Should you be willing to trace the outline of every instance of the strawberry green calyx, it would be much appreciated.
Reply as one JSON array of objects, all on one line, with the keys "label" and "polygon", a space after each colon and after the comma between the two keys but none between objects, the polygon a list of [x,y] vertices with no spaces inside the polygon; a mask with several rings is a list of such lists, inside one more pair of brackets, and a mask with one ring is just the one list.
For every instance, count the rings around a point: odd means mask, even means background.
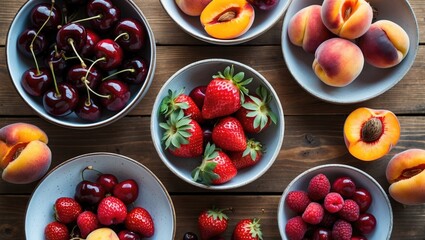
[{"label": "strawberry green calyx", "polygon": [[244,80],[245,76],[245,72],[240,72],[235,75],[234,74],[234,67],[233,65],[231,66],[227,66],[223,72],[223,73],[219,71],[218,74],[213,76],[213,78],[217,78],[226,79],[231,81],[236,85],[240,92],[241,105],[242,104],[244,103],[245,95],[248,95],[249,91],[245,86],[252,82],[253,78],[249,78]]},{"label": "strawberry green calyx", "polygon": [[256,219],[254,218],[251,223],[247,224],[249,225],[247,226],[253,238],[257,238],[261,240],[263,239],[262,235],[261,226],[259,222],[260,222],[260,219]]},{"label": "strawberry green calyx", "polygon": [[201,165],[194,169],[191,174],[192,178],[195,182],[198,182],[208,186],[211,185],[212,181],[219,178],[219,175],[213,172],[217,164],[216,162],[212,162],[211,160],[212,160],[218,156],[218,151],[219,149],[213,144],[208,143],[206,146],[204,153],[203,159]]},{"label": "strawberry green calyx", "polygon": [[170,116],[171,114],[172,113],[180,109],[188,109],[189,107],[188,103],[186,102],[176,102],[176,99],[184,92],[184,88],[179,91],[172,91],[170,88],[168,91],[168,95],[163,98],[160,105],[160,113],[164,115],[166,117]]},{"label": "strawberry green calyx", "polygon": [[250,96],[251,102],[247,102],[241,105],[243,108],[247,109],[248,112],[246,116],[254,118],[253,125],[254,129],[259,127],[260,131],[265,128],[269,120],[275,124],[277,123],[277,117],[275,113],[271,109],[269,105],[270,101],[271,101],[272,97],[267,89],[263,86],[259,86],[256,90],[256,94],[260,97]]},{"label": "strawberry green calyx", "polygon": [[262,145],[259,141],[257,141],[254,139],[248,139],[247,143],[247,147],[242,154],[242,157],[244,157],[248,155],[250,155],[250,157],[254,162],[257,158],[257,155],[260,153],[264,153],[265,151]]},{"label": "strawberry green calyx", "polygon": [[219,209],[214,207],[211,209],[207,210],[208,217],[212,217],[215,220],[220,220],[220,221],[224,219],[227,220],[228,218],[228,216],[223,212],[229,209]]},{"label": "strawberry green calyx", "polygon": [[192,120],[189,117],[185,116],[182,110],[172,113],[165,123],[163,122],[158,125],[165,130],[162,140],[165,145],[165,149],[172,149],[179,148],[183,144],[188,144],[188,138],[193,134],[189,131],[193,128],[190,124]]}]

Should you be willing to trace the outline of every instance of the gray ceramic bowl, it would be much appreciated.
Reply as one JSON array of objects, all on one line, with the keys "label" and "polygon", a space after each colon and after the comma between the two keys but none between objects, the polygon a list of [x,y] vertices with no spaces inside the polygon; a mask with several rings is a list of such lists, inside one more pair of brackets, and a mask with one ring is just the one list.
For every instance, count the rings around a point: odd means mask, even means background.
[{"label": "gray ceramic bowl", "polygon": [[[34,97],[28,94],[23,88],[21,84],[21,78],[23,73],[29,68],[34,67],[34,63],[32,59],[22,55],[17,48],[17,44],[19,36],[30,24],[29,15],[32,8],[36,5],[43,2],[51,3],[50,1],[42,0],[32,0],[25,3],[16,14],[11,24],[7,35],[6,44],[6,55],[7,67],[12,81],[18,93],[27,104],[41,117],[50,122],[63,127],[78,129],[90,129],[105,126],[114,122],[123,117],[137,105],[147,92],[153,79],[156,65],[156,48],[154,35],[147,21],[142,12],[132,0],[111,0],[120,9],[122,17],[131,17],[139,20],[144,25],[146,32],[146,45],[139,55],[147,61],[149,67],[146,79],[143,84],[135,85],[130,85],[131,97],[125,108],[117,112],[104,111],[101,118],[95,122],[88,122],[80,119],[77,115],[73,113],[63,117],[56,117],[47,113],[43,108],[42,97]],[[61,4],[63,1],[56,1],[57,4]],[[43,63],[40,58],[39,64]]]},{"label": "gray ceramic bowl", "polygon": [[[153,219],[155,227],[155,234],[150,239],[162,240],[167,239],[174,239],[176,228],[176,219],[174,207],[171,199],[166,189],[157,177],[146,167],[137,161],[121,155],[110,153],[103,153],[99,152],[82,155],[68,160],[59,165],[50,171],[41,181],[38,185],[30,198],[26,212],[25,221],[25,234],[27,239],[38,240],[44,240],[44,228],[49,222],[54,221],[54,214],[52,206],[58,197],[73,197],[75,192],[76,185],[81,181],[81,171],[88,166],[93,166],[93,168],[102,172],[114,174],[120,180],[133,179],[139,184],[139,196],[135,201],[134,206],[139,206],[144,208],[149,211]],[[88,171],[83,175],[89,180],[96,180],[96,174],[92,171]]]},{"label": "gray ceramic bowl", "polygon": [[249,41],[261,35],[271,28],[284,14],[291,0],[280,0],[274,8],[268,11],[263,11],[255,9],[255,17],[254,22],[250,29],[243,35],[234,39],[229,39],[223,40],[214,38],[208,35],[202,26],[199,17],[195,17],[187,15],[181,11],[174,1],[176,0],[160,0],[163,7],[168,14],[179,27],[192,36],[198,39],[208,43],[220,45],[234,45]]},{"label": "gray ceramic bowl", "polygon": [[289,21],[300,9],[313,4],[321,5],[323,0],[298,0],[291,3],[285,15],[282,31],[282,48],[284,59],[288,68],[295,79],[307,92],[325,101],[340,104],[347,104],[365,101],[375,97],[385,92],[401,81],[411,67],[417,54],[419,41],[418,26],[415,15],[408,1],[406,0],[391,0],[385,1],[373,0],[369,1],[372,7],[376,8],[378,12],[377,19],[385,19],[390,20],[400,25],[407,33],[410,39],[410,49],[407,55],[403,61],[395,67],[387,69],[381,69],[373,67],[365,62],[364,69],[357,79],[347,86],[339,88],[335,87],[331,87],[321,82],[312,69],[312,63],[315,55],[304,52],[302,48],[294,45],[290,42],[287,34]]},{"label": "gray ceramic bowl", "polygon": [[[265,173],[272,165],[280,151],[284,136],[284,117],[282,107],[278,97],[272,86],[260,73],[248,66],[239,62],[225,59],[206,59],[187,65],[178,71],[166,81],[158,93],[152,110],[151,129],[152,139],[156,150],[161,159],[170,170],[180,178],[189,183],[198,187],[217,190],[236,188],[247,184],[255,180]],[[163,133],[163,129],[159,127],[159,123],[164,121],[159,112],[159,107],[162,100],[167,94],[168,89],[179,90],[185,86],[185,93],[188,94],[195,87],[202,85],[207,85],[212,78],[211,77],[219,71],[223,71],[226,67],[234,64],[235,72],[245,71],[245,78],[253,77],[253,82],[247,86],[251,92],[255,92],[255,90],[260,84],[266,87],[273,96],[270,106],[273,111],[278,117],[278,124],[273,124],[267,129],[254,137],[266,147],[266,152],[260,162],[251,168],[240,170],[235,178],[228,182],[221,185],[217,185],[207,186],[193,181],[191,177],[191,171],[200,165],[201,159],[184,159],[175,157],[167,151],[161,141]]]},{"label": "gray ceramic bowl", "polygon": [[280,233],[283,239],[288,239],[285,233],[285,226],[288,220],[297,214],[288,208],[285,200],[288,193],[294,190],[302,190],[306,191],[311,178],[320,173],[321,173],[327,176],[331,182],[339,177],[347,176],[353,179],[358,187],[362,187],[368,190],[372,196],[372,203],[367,211],[375,216],[377,223],[375,230],[371,233],[365,236],[370,240],[377,240],[390,239],[393,223],[393,219],[392,208],[387,194],[375,179],[363,171],[351,166],[339,164],[328,164],[315,167],[305,171],[292,180],[286,188],[283,193],[280,200],[278,210],[278,224]]}]

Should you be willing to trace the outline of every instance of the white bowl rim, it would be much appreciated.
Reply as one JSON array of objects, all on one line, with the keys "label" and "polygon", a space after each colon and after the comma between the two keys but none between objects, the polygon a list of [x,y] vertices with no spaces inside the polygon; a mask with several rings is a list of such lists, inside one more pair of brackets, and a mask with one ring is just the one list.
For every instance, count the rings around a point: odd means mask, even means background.
[{"label": "white bowl rim", "polygon": [[52,116],[45,112],[34,107],[29,99],[30,97],[24,93],[20,92],[15,83],[10,72],[13,67],[9,61],[7,56],[13,54],[9,51],[10,33],[12,28],[19,19],[18,15],[20,15],[21,11],[26,5],[31,4],[31,0],[22,4],[12,20],[7,33],[5,43],[6,66],[7,66],[9,76],[16,91],[23,101],[42,118],[51,123],[66,128],[82,130],[99,128],[113,123],[120,119],[130,112],[134,108],[137,106],[149,89],[154,77],[156,66],[156,43],[154,34],[146,18],[140,8],[135,4],[133,0],[125,0],[130,4],[142,21],[146,29],[151,51],[149,62],[150,67],[145,80],[141,87],[134,96],[127,104],[124,108],[108,118],[100,121],[93,122],[71,123],[58,117]]},{"label": "white bowl rim", "polygon": [[[389,206],[390,224],[388,225],[390,226],[387,237],[387,240],[390,239],[392,231],[393,225],[393,217],[392,206],[388,197],[386,193],[380,184],[370,175],[364,171],[355,167],[349,165],[343,164],[323,164],[325,165],[320,165],[309,169],[301,173],[294,178],[287,186],[281,196],[279,203],[277,215],[278,223],[282,218],[285,200],[284,198],[289,192],[290,187],[301,178],[307,174],[315,171],[320,169],[329,168],[343,168],[348,169],[354,171],[363,175],[376,185],[383,197],[387,206]],[[278,224],[279,230],[282,237],[285,236],[285,232],[284,228],[282,224]]]},{"label": "white bowl rim", "polygon": [[[211,185],[209,186],[193,181],[182,176],[166,158],[163,154],[158,154],[162,149],[161,141],[157,141],[154,137],[153,131],[155,124],[154,120],[157,116],[157,113],[161,100],[156,98],[152,109],[150,130],[151,132],[152,141],[158,155],[166,166],[177,176],[181,179],[190,184],[204,189],[219,190],[234,189],[248,184],[259,178],[270,168],[277,158],[283,143],[285,127],[284,115],[281,103],[278,97],[274,97],[279,112],[278,115],[281,125],[280,130],[281,128],[280,137],[278,140],[277,148],[274,152],[268,164],[252,178],[246,181],[231,185],[226,183],[219,185]],[[171,76],[162,86],[159,92],[163,92],[170,82],[177,76],[188,69],[195,68],[201,64],[211,63],[215,62],[220,63],[226,63],[236,65],[249,71],[254,75],[261,79],[263,84],[266,85],[273,96],[278,96],[271,84],[257,71],[249,66],[237,61],[221,58],[210,58],[197,61],[189,64],[180,69]]]},{"label": "white bowl rim", "polygon": [[[88,153],[76,156],[64,161],[53,168],[40,180],[34,188],[34,190],[31,194],[26,206],[25,219],[28,213],[28,208],[31,201],[35,193],[35,191],[47,177],[60,167],[62,167],[68,163],[79,160],[79,159],[87,157],[100,156],[110,156],[127,160],[141,167],[151,175],[154,179],[161,187],[170,204],[170,208],[172,212],[172,217],[174,225],[173,228],[173,232],[172,234],[175,238],[176,230],[176,214],[174,205],[172,199],[167,190],[163,184],[160,180],[151,170],[141,163],[129,157],[120,154],[108,152],[91,152],[93,153]],[[26,226],[23,227],[26,229]],[[24,224],[26,224],[26,220],[25,222]]]}]

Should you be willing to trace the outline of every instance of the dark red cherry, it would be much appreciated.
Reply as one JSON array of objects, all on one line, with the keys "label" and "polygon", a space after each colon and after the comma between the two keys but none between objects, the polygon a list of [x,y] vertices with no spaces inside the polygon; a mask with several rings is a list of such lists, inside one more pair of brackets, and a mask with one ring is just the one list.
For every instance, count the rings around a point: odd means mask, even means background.
[{"label": "dark red cherry", "polygon": [[46,112],[52,115],[57,116],[64,116],[69,114],[73,111],[76,106],[78,102],[78,94],[74,87],[69,84],[65,83],[59,83],[57,87],[58,87],[58,92],[56,92],[55,88],[52,88],[46,92],[43,96],[43,105]]},{"label": "dark red cherry", "polygon": [[[32,25],[37,29],[38,29],[43,25],[45,21],[49,18],[47,22],[44,26],[45,29],[49,30],[53,30],[57,28],[58,26],[62,24],[62,13],[60,9],[55,5],[54,5],[53,9],[51,9],[52,5],[51,3],[40,3],[33,8],[30,14],[30,17]],[[50,19],[49,17],[50,14]]]},{"label": "dark red cherry", "polygon": [[[84,80],[88,80],[87,85],[92,89],[96,88],[100,83],[102,78],[102,75],[100,71],[94,66],[93,65],[90,69],[88,68],[82,68],[81,64],[77,64],[73,66],[67,71],[66,77],[66,81],[72,85],[79,91],[86,91],[87,89]],[[88,70],[90,70],[87,76],[87,78],[85,78],[86,75]]]},{"label": "dark red cherry", "polygon": [[95,32],[87,28],[86,29],[87,35],[87,39],[85,44],[81,50],[81,55],[88,58],[92,57],[94,54],[94,48],[98,41],[99,43],[100,39],[99,35]]},{"label": "dark red cherry", "polygon": [[133,202],[137,199],[139,192],[139,188],[137,182],[136,182],[132,179],[128,179],[123,181],[122,181],[115,185],[112,192],[113,195],[121,200],[126,204],[129,204]]},{"label": "dark red cherry", "polygon": [[42,96],[51,86],[53,82],[53,78],[49,69],[45,68],[40,68],[38,73],[37,68],[31,68],[29,69],[23,73],[21,82],[22,86],[27,93],[33,96]]},{"label": "dark red cherry", "polygon": [[316,228],[313,233],[313,240],[331,240],[332,238],[332,234],[331,230],[329,230],[325,228]]},{"label": "dark red cherry", "polygon": [[353,196],[354,193],[356,189],[356,186],[354,182],[351,178],[347,177],[339,177],[333,182],[332,187],[332,191],[336,192],[340,194],[344,197],[348,198],[352,196]]},{"label": "dark red cherry", "polygon": [[208,126],[206,127],[202,127],[203,131],[203,146],[205,147],[208,143],[212,143],[212,128]]},{"label": "dark red cherry", "polygon": [[18,43],[17,45],[20,52],[26,56],[31,57],[32,57],[32,54],[30,48],[31,43],[35,36],[35,39],[33,43],[33,50],[35,55],[37,56],[44,52],[47,49],[48,45],[48,41],[46,37],[43,33],[39,33],[37,36],[37,30],[33,29],[34,28],[29,28],[22,32],[18,39]]},{"label": "dark red cherry", "polygon": [[122,75],[121,75],[123,80],[130,84],[142,84],[145,80],[147,76],[149,66],[148,65],[144,59],[140,57],[135,57],[124,61],[124,62],[120,68],[120,70],[128,69],[132,69],[132,71],[123,71]]},{"label": "dark red cherry", "polygon": [[121,16],[120,11],[117,7],[114,6],[110,0],[90,0],[87,4],[87,14],[90,18],[91,17],[100,15],[102,17],[95,19],[91,20],[91,24],[97,29],[104,32],[108,30],[113,27],[117,23]]},{"label": "dark red cherry", "polygon": [[64,59],[63,55],[64,51],[62,50],[55,49],[54,45],[49,51],[49,52],[45,58],[44,57],[45,65],[48,66],[49,66],[49,62],[51,62],[53,66],[54,71],[56,75],[57,76],[61,75],[68,65],[68,62]]},{"label": "dark red cherry", "polygon": [[366,237],[359,235],[353,235],[350,240],[368,240]]},{"label": "dark red cherry", "polygon": [[372,214],[368,213],[363,213],[361,214],[360,214],[359,218],[354,224],[355,227],[363,234],[368,234],[372,232],[375,229],[376,225],[376,219]]},{"label": "dark red cherry", "polygon": [[128,86],[124,83],[120,81],[115,79],[110,79],[112,80],[106,80],[102,82],[99,86],[98,90],[99,94],[108,96],[108,98],[101,98],[101,104],[107,109],[111,111],[118,111],[123,109],[126,105],[130,98],[130,92]]},{"label": "dark red cherry", "polygon": [[205,95],[206,90],[207,86],[198,86],[191,90],[190,94],[189,92],[189,97],[193,98],[192,99],[198,107],[200,109],[202,109],[203,103],[204,103]]},{"label": "dark red cherry", "polygon": [[101,117],[101,109],[99,105],[95,103],[94,99],[92,98],[88,99],[87,97],[82,97],[75,108],[74,111],[79,118],[87,121],[94,122],[100,119]]},{"label": "dark red cherry", "polygon": [[196,234],[192,232],[186,232],[183,237],[183,240],[198,240],[198,238]]},{"label": "dark red cherry", "polygon": [[76,201],[82,204],[96,205],[97,204],[105,197],[105,191],[100,184],[93,182],[85,180],[84,180],[79,183],[76,187],[74,198],[76,199]]},{"label": "dark red cherry", "polygon": [[123,52],[121,48],[117,43],[110,39],[105,39],[101,40],[96,44],[94,48],[96,59],[103,59],[103,60],[96,63],[100,68],[105,70],[107,71],[115,69],[122,63],[123,57]]},{"label": "dark red cherry", "polygon": [[116,176],[112,174],[108,174],[104,173],[104,174],[99,175],[96,181],[98,183],[104,188],[106,192],[111,193],[113,189],[118,183],[119,182]]},{"label": "dark red cherry", "polygon": [[146,33],[141,23],[133,18],[127,18],[119,21],[115,27],[114,32],[115,41],[125,50],[130,51],[135,51],[139,50],[144,46],[145,42],[145,37]]},{"label": "dark red cherry", "polygon": [[119,240],[140,240],[141,238],[138,234],[132,231],[130,231],[126,229],[122,230],[118,233],[118,236]]},{"label": "dark red cherry", "polygon": [[60,28],[57,33],[56,38],[56,42],[59,48],[64,50],[67,51],[73,51],[73,45],[77,52],[81,50],[85,44],[85,43],[87,39],[87,32],[84,26],[78,23],[68,23]]},{"label": "dark red cherry", "polygon": [[359,206],[360,211],[361,213],[366,212],[369,208],[372,202],[372,197],[369,191],[363,188],[357,188],[352,197],[352,198]]}]

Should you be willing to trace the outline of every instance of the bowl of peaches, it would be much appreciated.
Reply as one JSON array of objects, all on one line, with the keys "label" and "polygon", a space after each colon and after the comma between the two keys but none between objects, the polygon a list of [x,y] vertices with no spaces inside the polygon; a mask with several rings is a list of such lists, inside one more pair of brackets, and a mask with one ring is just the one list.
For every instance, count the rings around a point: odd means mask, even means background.
[{"label": "bowl of peaches", "polygon": [[26,2],[17,13],[10,26],[7,37],[6,50],[7,67],[13,83],[19,95],[35,112],[48,121],[64,127],[79,129],[89,129],[104,126],[121,118],[137,105],[147,92],[153,79],[156,62],[156,47],[153,33],[144,15],[132,0],[121,1],[113,0],[66,1],[36,0]]},{"label": "bowl of peaches", "polygon": [[282,28],[282,49],[285,61],[294,79],[309,93],[327,102],[345,104],[360,102],[368,100],[384,93],[402,80],[413,64],[418,50],[419,39],[417,19],[408,1],[404,0],[377,1],[324,0],[304,0],[302,1],[293,1],[288,8]]},{"label": "bowl of peaches", "polygon": [[284,117],[280,100],[270,83],[258,72],[245,64],[231,60],[223,59],[206,59],[189,64],[178,71],[166,81],[158,93],[152,110],[151,127],[152,140],[159,156],[166,166],[178,177],[188,183],[201,188],[216,190],[230,189],[240,187],[250,183],[260,177],[272,166],[280,151],[284,136]]},{"label": "bowl of peaches", "polygon": [[290,0],[220,0],[216,1],[206,0],[160,0],[162,6],[175,23],[186,32],[197,39],[213,44],[224,45],[231,45],[238,44],[249,41],[259,36],[264,33],[277,23],[283,15],[289,4]]}]

